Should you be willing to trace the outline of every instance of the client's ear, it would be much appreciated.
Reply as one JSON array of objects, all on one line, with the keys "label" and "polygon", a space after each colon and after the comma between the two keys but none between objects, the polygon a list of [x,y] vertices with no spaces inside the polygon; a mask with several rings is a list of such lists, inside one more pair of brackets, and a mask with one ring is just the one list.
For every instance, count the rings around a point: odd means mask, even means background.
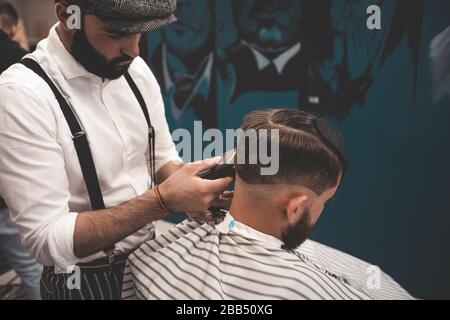
[{"label": "client's ear", "polygon": [[307,205],[308,197],[305,195],[301,195],[290,200],[286,208],[287,218],[288,222],[290,225],[294,225],[300,221],[302,219],[307,207]]}]

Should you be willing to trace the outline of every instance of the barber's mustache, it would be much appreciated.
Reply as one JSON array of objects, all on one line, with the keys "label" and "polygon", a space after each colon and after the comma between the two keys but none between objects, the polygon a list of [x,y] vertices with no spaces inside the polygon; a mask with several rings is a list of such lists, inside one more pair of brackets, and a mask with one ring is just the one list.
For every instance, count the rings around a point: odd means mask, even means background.
[{"label": "barber's mustache", "polygon": [[118,64],[124,62],[131,62],[135,59],[133,57],[127,56],[126,55],[124,56],[118,57],[111,60],[110,63],[113,64]]}]

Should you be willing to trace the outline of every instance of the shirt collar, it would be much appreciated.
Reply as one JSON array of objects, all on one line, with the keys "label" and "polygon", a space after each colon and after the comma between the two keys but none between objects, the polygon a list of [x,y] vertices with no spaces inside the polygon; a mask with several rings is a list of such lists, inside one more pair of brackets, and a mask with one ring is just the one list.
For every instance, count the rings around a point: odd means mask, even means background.
[{"label": "shirt collar", "polygon": [[48,38],[48,50],[51,55],[56,62],[58,66],[66,80],[71,80],[76,78],[85,77],[100,79],[99,77],[91,73],[84,68],[73,56],[64,46],[56,31],[57,24],[51,28]]},{"label": "shirt collar", "polygon": [[288,63],[301,49],[301,43],[298,43],[292,46],[292,47],[281,54],[273,60],[271,60],[266,57],[260,52],[255,48],[249,44],[247,42],[243,41],[244,44],[249,47],[251,51],[255,57],[258,66],[258,70],[261,71],[268,67],[272,63],[274,64],[279,74],[282,74],[285,68]]},{"label": "shirt collar", "polygon": [[248,239],[251,239],[259,241],[271,247],[279,249],[284,246],[284,242],[277,238],[267,234],[263,233],[252,228],[235,220],[231,214],[232,213],[227,213],[226,217],[221,223],[216,226],[216,229],[225,234],[233,233]]}]

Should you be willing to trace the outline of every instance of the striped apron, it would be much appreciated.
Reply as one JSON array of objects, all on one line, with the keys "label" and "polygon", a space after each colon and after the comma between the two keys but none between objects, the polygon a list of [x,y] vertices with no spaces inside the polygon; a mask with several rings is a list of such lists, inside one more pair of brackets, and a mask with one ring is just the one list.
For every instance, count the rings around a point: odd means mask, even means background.
[{"label": "striped apron", "polygon": [[128,256],[123,256],[110,265],[106,259],[102,262],[100,261],[89,264],[79,265],[72,274],[54,274],[54,267],[44,267],[41,282],[41,295],[43,300],[121,300],[122,285],[124,274],[125,263]]}]

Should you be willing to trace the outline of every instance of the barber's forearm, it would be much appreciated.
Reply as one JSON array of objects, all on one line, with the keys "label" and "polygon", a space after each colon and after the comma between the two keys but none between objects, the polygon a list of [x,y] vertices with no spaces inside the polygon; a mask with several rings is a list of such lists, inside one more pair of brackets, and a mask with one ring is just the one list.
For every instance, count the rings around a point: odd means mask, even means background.
[{"label": "barber's forearm", "polygon": [[205,213],[218,195],[223,192],[232,181],[230,177],[213,181],[202,180],[197,173],[213,168],[217,165],[217,161],[203,161],[186,165],[179,163],[171,162],[158,171],[159,176],[156,180],[160,186],[161,199],[167,200],[162,206],[154,190],[153,189],[142,196],[114,208],[100,211],[80,213],[76,222],[74,236],[74,253],[76,257],[83,258],[109,248],[142,228],[151,222],[165,218],[167,214],[162,207],[163,205],[168,212],[186,212]]},{"label": "barber's forearm", "polygon": [[74,236],[74,252],[75,256],[81,259],[106,249],[113,247],[113,245],[141,229],[151,222],[164,218],[166,214],[160,206],[158,199],[154,191],[149,192],[137,198],[122,204],[114,208],[97,211],[84,212],[79,214],[76,222]]}]

